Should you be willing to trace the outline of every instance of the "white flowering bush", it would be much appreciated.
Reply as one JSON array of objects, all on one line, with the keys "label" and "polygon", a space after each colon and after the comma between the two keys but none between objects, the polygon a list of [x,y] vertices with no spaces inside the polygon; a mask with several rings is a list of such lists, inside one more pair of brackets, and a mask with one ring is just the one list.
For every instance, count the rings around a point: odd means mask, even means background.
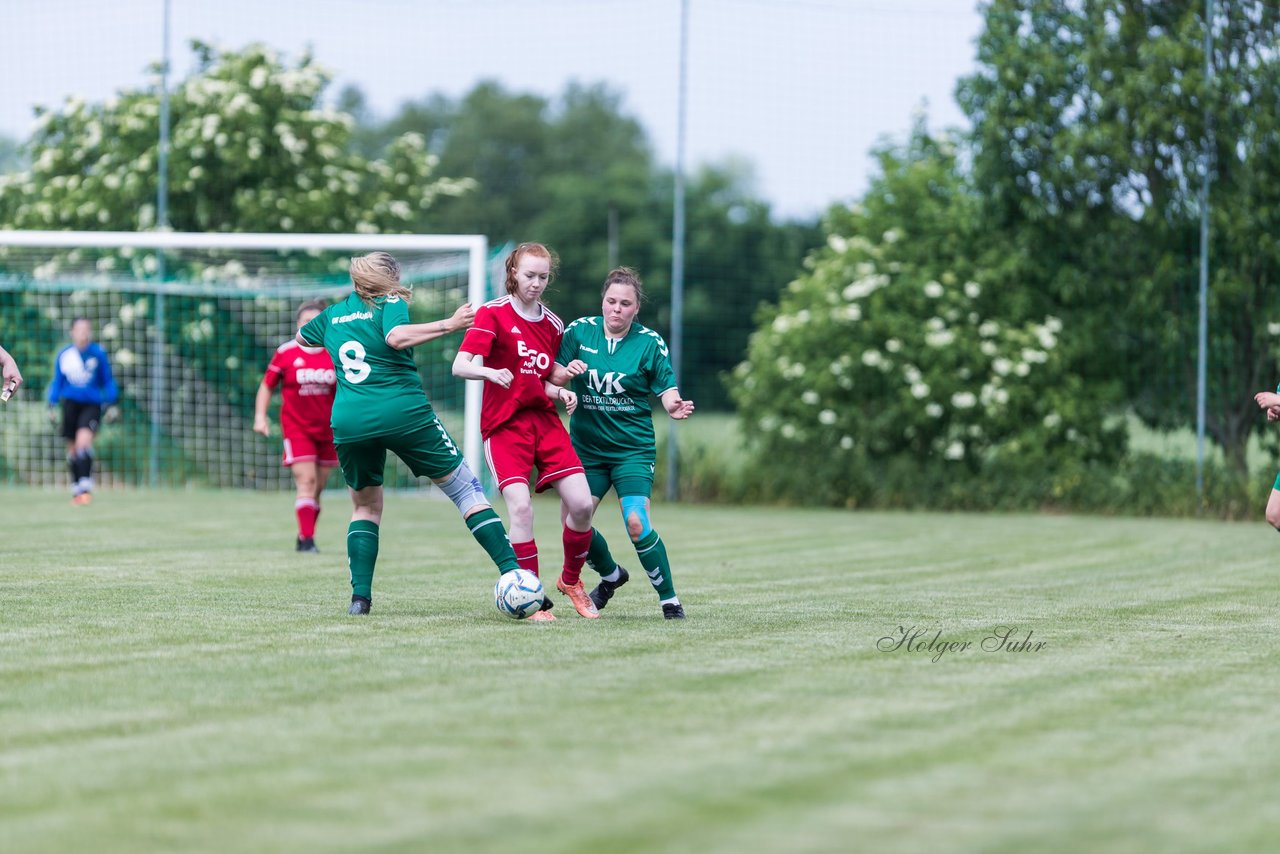
[{"label": "white flowering bush", "polygon": [[[170,94],[169,222],[176,231],[269,232],[405,232],[438,195],[465,192],[470,181],[433,179],[434,160],[420,135],[406,134],[393,141],[380,159],[368,159],[351,150],[352,117],[322,104],[330,74],[307,55],[291,65],[266,46],[252,45],[240,52],[223,52],[195,42],[199,68]],[[60,108],[40,110],[33,135],[26,144],[32,165],[23,171],[0,177],[0,224],[21,229],[144,230],[156,227],[160,104],[157,90],[124,92],[100,105],[70,97]]]},{"label": "white flowering bush", "polygon": [[844,478],[845,488],[856,489],[859,476],[878,464],[906,460],[975,474],[995,459],[1045,461],[1107,457],[1124,447],[1106,428],[1097,396],[1073,374],[1063,343],[1070,330],[1059,316],[1029,312],[1003,270],[981,263],[981,236],[973,233],[973,213],[954,173],[954,164],[931,141],[915,139],[917,162],[892,163],[865,205],[833,210],[827,218],[828,244],[809,257],[804,273],[786,288],[778,304],[763,309],[745,361],[734,370],[730,383],[748,436],[758,445],[762,461],[808,472],[813,479]]}]

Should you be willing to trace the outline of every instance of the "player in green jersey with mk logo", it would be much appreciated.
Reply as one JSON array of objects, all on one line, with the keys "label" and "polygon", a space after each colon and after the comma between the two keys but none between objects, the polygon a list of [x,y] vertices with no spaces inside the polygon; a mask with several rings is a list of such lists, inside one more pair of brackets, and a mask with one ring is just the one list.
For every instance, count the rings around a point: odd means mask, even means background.
[{"label": "player in green jersey with mk logo", "polygon": [[410,348],[472,326],[475,311],[466,303],[447,319],[417,324],[409,322],[410,289],[400,283],[400,264],[386,252],[376,252],[350,260],[353,293],[343,301],[324,310],[299,330],[296,340],[305,346],[326,348],[337,370],[337,389],[331,416],[337,456],[355,504],[346,542],[352,586],[351,614],[368,614],[371,607],[371,587],[379,544],[379,530],[383,504],[383,475],[388,449],[403,460],[415,475],[430,477],[458,508],[472,534],[502,573],[519,567],[502,522],[487,501],[479,483],[434,412],[422,388]]},{"label": "player in green jersey with mk logo", "polygon": [[[656,446],[649,396],[658,396],[671,419],[684,420],[695,410],[692,401],[681,399],[665,342],[655,331],[635,322],[643,297],[642,283],[635,271],[623,266],[610,272],[604,282],[601,316],[582,318],[567,326],[556,362],[568,374],[579,401],[570,421],[570,436],[587,474],[595,509],[612,485],[618,495],[625,524],[640,561],[660,599],[665,619],[684,619],[685,613],[676,593],[665,545],[650,522],[650,502],[656,457]],[[598,610],[604,608],[618,587],[628,582],[628,572],[614,561],[604,538],[594,529],[587,560],[603,579],[589,595]]]},{"label": "player in green jersey with mk logo", "polygon": [[[1280,421],[1280,386],[1278,384],[1275,392],[1265,391],[1257,393],[1254,398],[1259,407],[1266,413],[1267,421],[1272,422]],[[1266,506],[1265,515],[1267,522],[1280,531],[1280,475],[1277,475]]]}]

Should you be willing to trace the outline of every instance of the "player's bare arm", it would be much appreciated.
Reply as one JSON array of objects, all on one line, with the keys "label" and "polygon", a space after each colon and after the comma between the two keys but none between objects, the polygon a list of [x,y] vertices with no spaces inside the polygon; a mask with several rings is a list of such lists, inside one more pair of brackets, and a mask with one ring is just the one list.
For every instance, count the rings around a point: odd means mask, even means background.
[{"label": "player's bare arm", "polygon": [[553,383],[549,380],[544,380],[544,391],[551,400],[564,403],[567,413],[572,414],[576,409],[578,402],[578,396],[573,391]]},{"label": "player's bare arm", "polygon": [[0,347],[0,388],[0,392],[6,400],[22,385],[23,379],[16,362],[9,353]]},{"label": "player's bare arm", "polygon": [[585,362],[579,359],[574,359],[566,365],[562,365],[558,363],[553,364],[552,371],[548,378],[552,382],[561,386],[566,385],[573,378],[584,374],[588,368]]},{"label": "player's bare arm", "polygon": [[475,312],[471,305],[467,303],[459,307],[450,318],[416,324],[404,324],[395,327],[387,333],[386,344],[397,350],[401,350],[428,342],[444,336],[470,328],[474,324]]},{"label": "player's bare arm", "polygon": [[675,420],[685,420],[693,413],[695,407],[691,400],[682,399],[678,389],[669,389],[661,395],[662,403],[669,416]]},{"label": "player's bare arm", "polygon": [[546,376],[546,381],[562,387],[568,384],[573,376],[568,372],[566,368],[558,363],[554,363],[549,374]]},{"label": "player's bare arm", "polygon": [[1266,410],[1280,406],[1280,395],[1274,392],[1264,391],[1256,394],[1254,399],[1260,408]]},{"label": "player's bare arm", "polygon": [[269,436],[270,426],[267,411],[272,391],[263,381],[259,386],[255,399],[255,412],[253,428],[253,432],[265,436]]},{"label": "player's bare arm", "polygon": [[514,378],[513,374],[507,369],[496,370],[484,367],[483,357],[462,351],[455,357],[452,367],[452,374],[456,377],[463,379],[474,379],[491,381],[504,388],[509,388]]}]

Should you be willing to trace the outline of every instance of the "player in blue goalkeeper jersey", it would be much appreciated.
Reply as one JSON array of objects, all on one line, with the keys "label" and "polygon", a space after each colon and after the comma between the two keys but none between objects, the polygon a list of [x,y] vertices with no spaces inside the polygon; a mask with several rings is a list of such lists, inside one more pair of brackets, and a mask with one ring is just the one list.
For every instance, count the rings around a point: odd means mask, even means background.
[{"label": "player in blue goalkeeper jersey", "polygon": [[86,317],[76,317],[71,326],[72,343],[61,350],[55,360],[53,380],[48,393],[51,420],[56,424],[59,416],[57,406],[61,406],[61,434],[66,443],[67,459],[73,489],[73,503],[82,505],[90,503],[93,486],[93,442],[106,408],[109,421],[114,415],[114,405],[119,395],[106,352],[94,341],[92,324]]}]

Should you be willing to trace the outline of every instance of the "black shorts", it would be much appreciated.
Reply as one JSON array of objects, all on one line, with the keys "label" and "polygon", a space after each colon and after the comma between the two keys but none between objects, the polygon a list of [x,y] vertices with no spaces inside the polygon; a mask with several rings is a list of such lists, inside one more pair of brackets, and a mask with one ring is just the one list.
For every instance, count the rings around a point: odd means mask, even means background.
[{"label": "black shorts", "polygon": [[96,433],[99,427],[101,416],[101,405],[65,399],[62,402],[62,437],[69,442],[75,440],[76,434],[79,429],[86,428]]}]

